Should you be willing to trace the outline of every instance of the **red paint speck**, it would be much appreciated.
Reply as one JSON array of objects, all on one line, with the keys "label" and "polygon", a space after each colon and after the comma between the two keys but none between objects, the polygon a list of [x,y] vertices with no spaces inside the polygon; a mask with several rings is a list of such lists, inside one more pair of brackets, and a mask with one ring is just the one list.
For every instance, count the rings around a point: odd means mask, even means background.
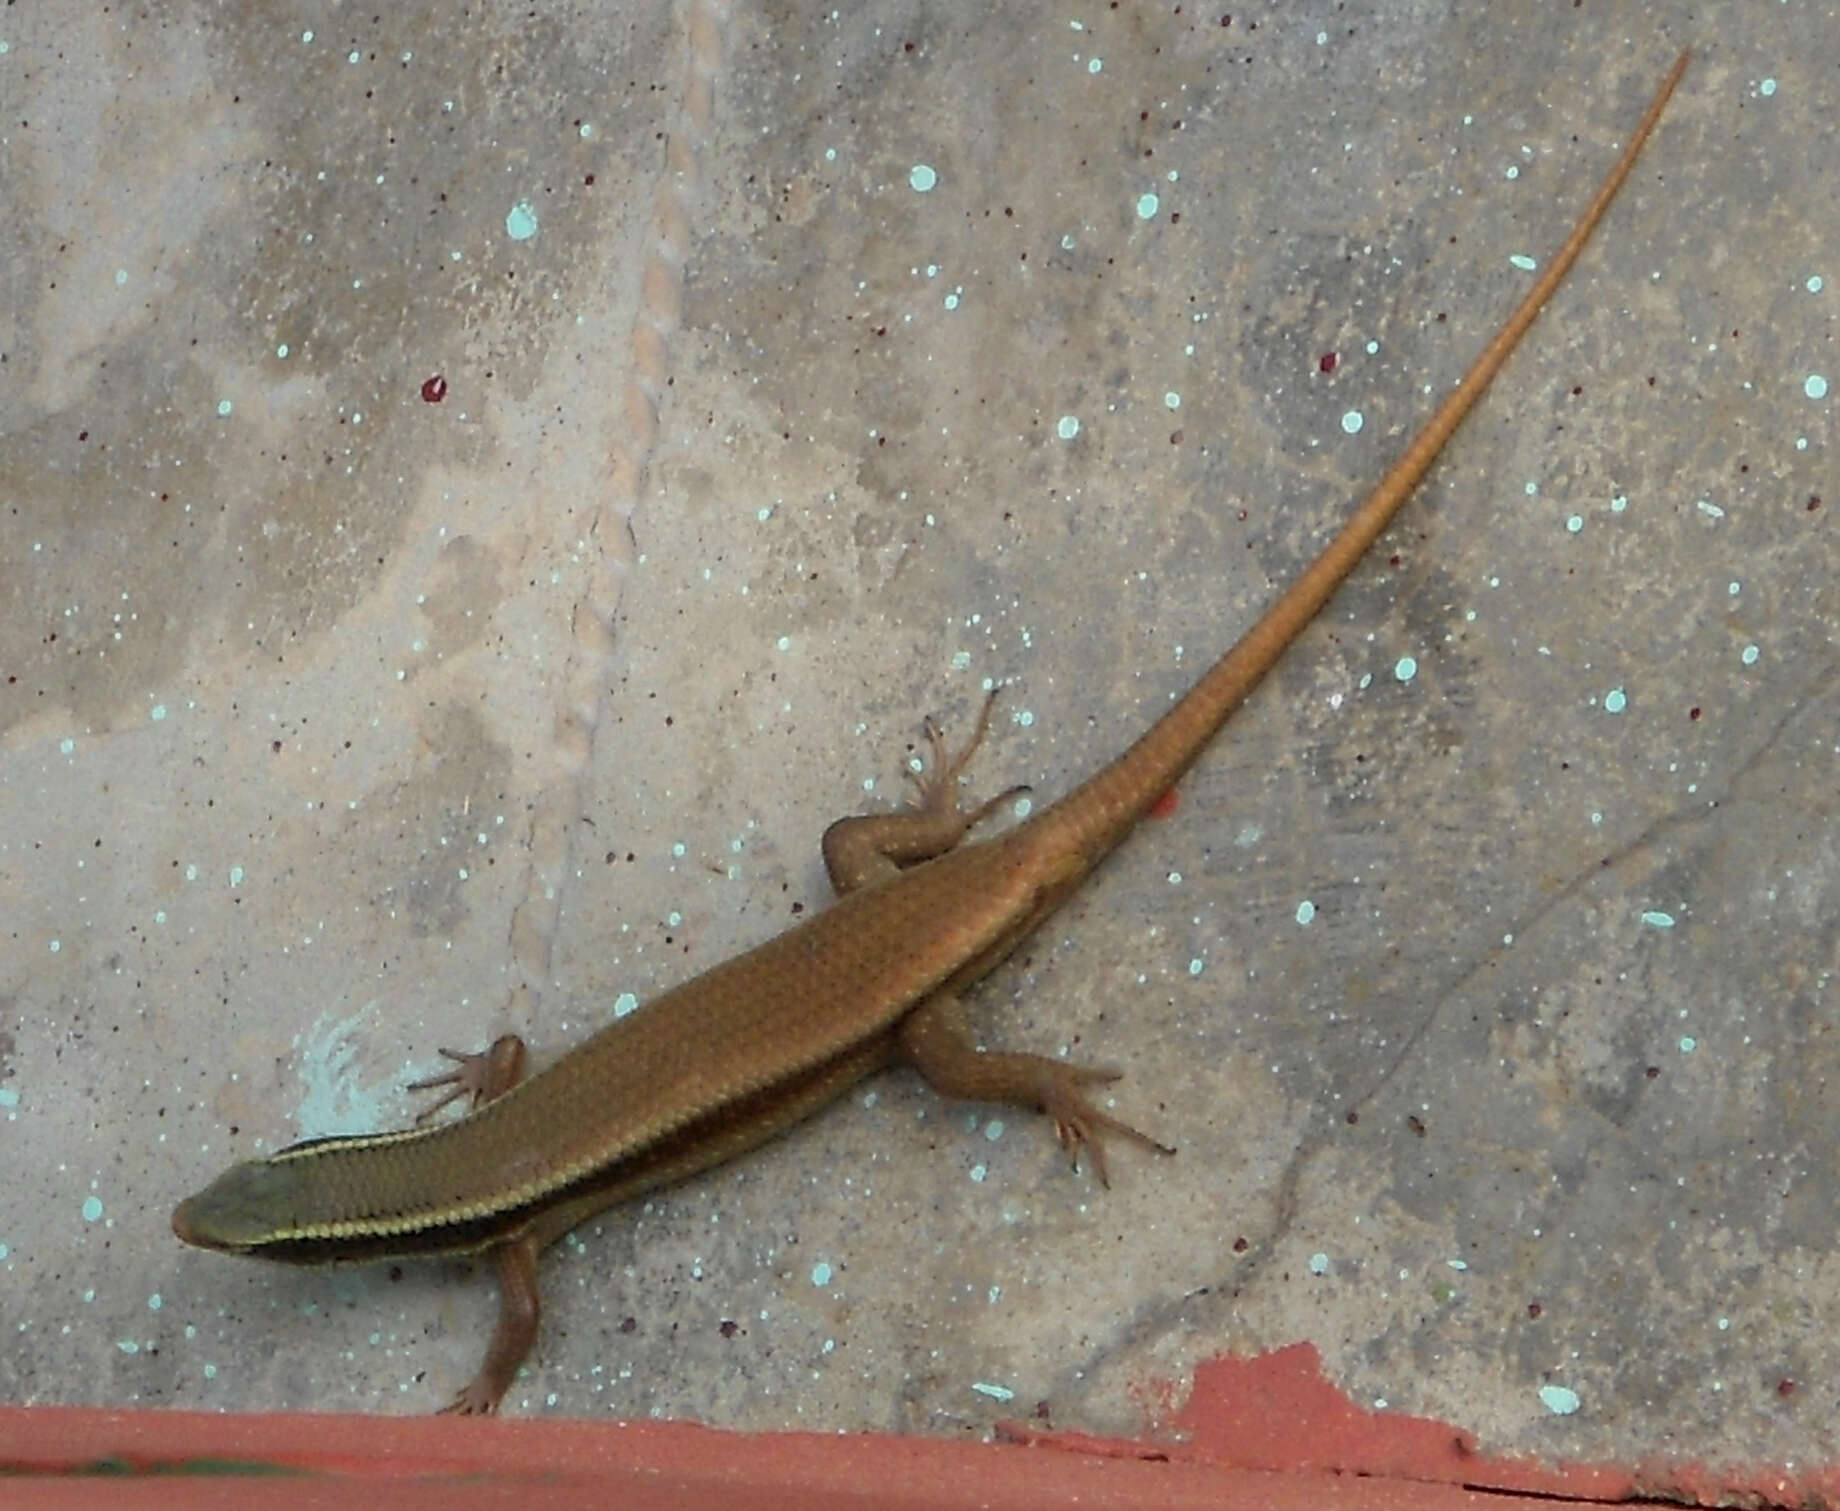
[{"label": "red paint speck", "polygon": [[1326,352],[1319,359],[1319,370],[1326,375],[1334,372],[1338,364],[1338,355],[1334,352]]},{"label": "red paint speck", "polygon": [[424,380],[420,388],[421,398],[428,403],[440,403],[445,397],[448,391],[448,385],[444,375],[437,373]]},{"label": "red paint speck", "polygon": [[1164,793],[1148,809],[1148,817],[1160,820],[1172,817],[1180,806],[1180,798],[1176,789],[1172,788]]}]

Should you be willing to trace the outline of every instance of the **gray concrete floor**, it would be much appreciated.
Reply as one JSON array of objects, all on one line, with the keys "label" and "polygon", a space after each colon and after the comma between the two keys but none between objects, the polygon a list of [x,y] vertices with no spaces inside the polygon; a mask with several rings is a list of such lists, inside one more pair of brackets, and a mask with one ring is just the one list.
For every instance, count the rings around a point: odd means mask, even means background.
[{"label": "gray concrete floor", "polygon": [[1057,794],[1124,743],[1289,580],[1493,329],[1604,171],[1679,46],[1698,55],[1660,133],[1586,259],[1396,527],[1155,822],[977,996],[990,1039],[1122,1066],[1116,1106],[1181,1146],[1173,1161],[1115,1153],[1112,1190],[1072,1173],[1035,1117],[947,1104],[893,1072],[756,1158],[593,1224],[546,1259],[547,1327],[508,1409],[958,1433],[1047,1404],[1058,1426],[1150,1432],[1198,1358],[1310,1340],[1354,1399],[1454,1420],[1502,1453],[1817,1462],[1836,1454],[1837,836],[1840,592],[1832,385],[1840,384],[1835,14],[1822,4],[1232,6],[828,7],[36,4],[0,14],[0,898],[0,1101],[11,1194],[0,1214],[0,1394],[10,1401],[427,1410],[471,1373],[495,1304],[489,1277],[455,1264],[294,1273],[180,1248],[169,1208],[227,1163],[308,1135],[398,1124],[438,1048],[518,1028],[541,1056],[826,900],[816,838],[833,816],[893,802],[925,712],[962,729],[993,680],[1010,687],[975,781]]}]

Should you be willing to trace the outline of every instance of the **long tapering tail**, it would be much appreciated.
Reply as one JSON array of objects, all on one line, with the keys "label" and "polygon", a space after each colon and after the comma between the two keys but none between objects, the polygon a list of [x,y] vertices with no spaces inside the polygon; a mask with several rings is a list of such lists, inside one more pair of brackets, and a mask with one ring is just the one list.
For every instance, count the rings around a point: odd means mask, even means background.
[{"label": "long tapering tail", "polygon": [[1034,820],[1074,843],[1090,864],[1110,850],[1184,773],[1222,725],[1327,601],[1412,492],[1565,276],[1634,165],[1688,63],[1690,52],[1683,51],[1670,69],[1616,163],[1554,257],[1461,380],[1350,519],[1268,611],[1198,681],[1192,689],[1121,756]]}]

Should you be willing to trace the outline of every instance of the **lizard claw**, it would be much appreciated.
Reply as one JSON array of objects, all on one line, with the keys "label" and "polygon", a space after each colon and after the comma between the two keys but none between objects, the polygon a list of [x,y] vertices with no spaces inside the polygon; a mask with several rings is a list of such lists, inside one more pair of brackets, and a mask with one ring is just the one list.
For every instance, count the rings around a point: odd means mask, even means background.
[{"label": "lizard claw", "polygon": [[1175,1149],[1096,1107],[1086,1096],[1084,1087],[1119,1080],[1123,1073],[1114,1069],[1057,1064],[1057,1072],[1042,1093],[1042,1109],[1051,1119],[1058,1142],[1071,1158],[1077,1171],[1082,1150],[1089,1154],[1093,1172],[1103,1186],[1109,1189],[1109,1176],[1105,1160],[1103,1135],[1109,1131],[1161,1154],[1175,1154]]}]

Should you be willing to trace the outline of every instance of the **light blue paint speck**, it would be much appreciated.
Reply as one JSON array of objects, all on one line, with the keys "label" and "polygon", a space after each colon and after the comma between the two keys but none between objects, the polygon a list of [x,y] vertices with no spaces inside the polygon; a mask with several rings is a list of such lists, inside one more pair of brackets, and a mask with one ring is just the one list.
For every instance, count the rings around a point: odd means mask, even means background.
[{"label": "light blue paint speck", "polygon": [[1734,580],[1728,584],[1728,595],[1734,597],[1739,596],[1741,592],[1741,586],[1738,581]]},{"label": "light blue paint speck", "polygon": [[773,517],[774,510],[772,506],[762,506],[756,510],[756,517],[757,523],[765,523]]},{"label": "light blue paint speck", "polygon": [[1581,532],[1585,522],[1582,516],[1574,514],[1566,520],[1565,527],[1568,533],[1576,534]]},{"label": "light blue paint speck", "polygon": [[1537,266],[1536,260],[1523,254],[1515,254],[1510,256],[1509,260],[1512,266],[1523,272],[1533,272]]},{"label": "light blue paint speck", "polygon": [[1691,1036],[1682,1036],[1679,1041],[1679,1051],[1683,1054],[1691,1054],[1697,1049],[1697,1040]]},{"label": "light blue paint speck", "polygon": [[1379,344],[1377,340],[1370,339],[1366,344],[1364,349],[1366,353],[1371,356],[1376,355],[1379,349]]},{"label": "light blue paint speck", "polygon": [[1181,395],[1175,391],[1168,391],[1164,394],[1163,399],[1166,409],[1173,411],[1178,410],[1181,404]]},{"label": "light blue paint speck", "polygon": [[1517,180],[1520,172],[1518,165],[1510,165],[1505,171],[1504,177],[1511,181]]},{"label": "light blue paint speck", "polygon": [[1070,233],[1063,233],[1060,244],[1063,251],[1072,251],[1077,244],[1074,236]]},{"label": "light blue paint speck", "polygon": [[1810,400],[1821,400],[1827,398],[1829,386],[1826,377],[1817,373],[1808,375],[1804,382],[1804,393]]},{"label": "light blue paint speck", "polygon": [[0,1242],[0,1262],[5,1261],[10,1255],[10,1249],[4,1242]]},{"label": "light blue paint speck", "polygon": [[1087,69],[1089,75],[1097,75],[1102,71],[1103,65],[1101,59],[1096,57],[1088,60]]},{"label": "light blue paint speck", "polygon": [[681,927],[683,922],[683,916],[679,910],[668,910],[666,917],[667,926],[675,929]]},{"label": "light blue paint speck", "polygon": [[1460,1258],[1451,1258],[1446,1261],[1447,1267],[1454,1271],[1467,1271],[1468,1267],[1467,1262]]},{"label": "light blue paint speck", "polygon": [[125,268],[118,268],[114,275],[114,281],[117,287],[124,287],[128,281],[129,275]]},{"label": "light blue paint speck", "polygon": [[1546,1385],[1539,1388],[1538,1395],[1543,1405],[1551,1412],[1558,1415],[1568,1415],[1578,1412],[1581,1404],[1578,1394],[1565,1386]]},{"label": "light blue paint speck", "polygon": [[1308,1267],[1311,1273],[1317,1275],[1327,1274],[1330,1268],[1330,1261],[1326,1253],[1318,1252],[1309,1256]]},{"label": "light blue paint speck", "polygon": [[10,42],[4,39],[0,39],[0,56],[4,56],[10,53]]},{"label": "light blue paint speck", "polygon": [[85,1198],[81,1207],[81,1214],[84,1221],[94,1223],[102,1217],[104,1210],[103,1204],[98,1197],[92,1195]]},{"label": "light blue paint speck", "polygon": [[1188,974],[1191,978],[1200,976],[1205,968],[1205,961],[1199,957],[1191,959],[1188,965]]},{"label": "light blue paint speck", "polygon": [[1613,497],[1609,504],[1613,513],[1622,513],[1627,510],[1629,501],[1626,495],[1620,494]]},{"label": "light blue paint speck", "polygon": [[1747,644],[1741,653],[1741,661],[1743,665],[1748,666],[1755,665],[1760,655],[1760,648],[1754,644]]},{"label": "light blue paint speck", "polygon": [[1005,1403],[1014,1399],[1014,1392],[1008,1388],[993,1383],[983,1382],[973,1382],[971,1388],[974,1392],[996,1401]]},{"label": "light blue paint speck", "polygon": [[1414,657],[1404,656],[1395,661],[1394,674],[1396,681],[1403,683],[1409,683],[1415,677],[1418,665]]},{"label": "light blue paint speck", "polygon": [[136,1355],[140,1352],[140,1345],[138,1340],[118,1340],[116,1345],[120,1353],[131,1356]]},{"label": "light blue paint speck", "polygon": [[1148,221],[1154,218],[1158,212],[1160,204],[1159,196],[1153,192],[1147,192],[1139,196],[1136,202],[1136,212],[1140,220]]},{"label": "light blue paint speck", "polygon": [[300,40],[302,44],[310,44],[314,39],[314,33],[311,29],[303,31]]},{"label": "light blue paint speck", "polygon": [[1002,1137],[1006,1127],[1005,1121],[994,1118],[987,1121],[982,1132],[987,1141],[996,1142]]},{"label": "light blue paint speck", "polygon": [[163,1299],[160,1293],[155,1292],[149,1296],[147,1304],[150,1311],[159,1312],[163,1307]]},{"label": "light blue paint speck", "polygon": [[20,1104],[20,1095],[15,1087],[0,1088],[0,1108],[11,1110],[16,1109]]},{"label": "light blue paint speck", "polygon": [[1622,688],[1616,688],[1609,691],[1604,698],[1604,707],[1607,712],[1614,715],[1624,712],[1627,705],[1627,700],[1625,692]]},{"label": "light blue paint speck", "polygon": [[1529,480],[1523,484],[1523,490],[1524,496],[1531,498],[1537,496],[1539,492],[1539,485],[1537,481]]},{"label": "light blue paint speck", "polygon": [[362,61],[362,53],[358,50],[354,49],[348,53],[347,60],[349,65],[356,65]]},{"label": "light blue paint speck", "polygon": [[167,711],[164,704],[156,704],[150,712],[150,719],[154,722],[163,722],[167,715]]},{"label": "light blue paint speck", "polygon": [[583,140],[590,139],[594,134],[595,129],[592,123],[588,122],[583,122],[578,129],[578,137]]},{"label": "light blue paint speck", "polygon": [[1663,929],[1671,929],[1675,924],[1675,918],[1670,914],[1661,910],[1646,910],[1640,916],[1641,922],[1648,926]]},{"label": "light blue paint speck", "polygon": [[1297,907],[1294,915],[1297,925],[1307,927],[1312,923],[1315,915],[1315,907],[1313,901],[1305,899]]},{"label": "light blue paint speck", "polygon": [[911,168],[908,177],[909,185],[916,193],[927,193],[934,189],[938,181],[938,175],[930,165],[919,163]]},{"label": "light blue paint speck", "polygon": [[671,856],[676,859],[682,859],[687,853],[687,848],[680,840],[679,842],[674,842],[670,849]]},{"label": "light blue paint speck", "polygon": [[811,1272],[811,1281],[813,1285],[821,1288],[829,1285],[833,1277],[832,1267],[829,1263],[821,1261],[813,1265]]},{"label": "light blue paint speck", "polygon": [[233,866],[229,869],[228,876],[229,885],[233,888],[240,886],[245,878],[245,870],[240,866]]},{"label": "light blue paint speck", "polygon": [[989,1171],[989,1167],[982,1163],[977,1163],[970,1167],[968,1174],[973,1183],[983,1183],[987,1178]]},{"label": "light blue paint speck", "polygon": [[48,948],[49,952],[53,954],[61,953],[61,940],[54,939],[49,941]]},{"label": "light blue paint speck", "polygon": [[59,749],[62,754],[68,756],[74,753],[75,743],[73,739],[67,737],[60,741]]},{"label": "light blue paint speck", "polygon": [[615,1000],[613,1008],[613,1014],[616,1019],[627,1016],[636,1011],[640,1002],[634,993],[627,991],[618,994]]},{"label": "light blue paint speck", "polygon": [[156,925],[163,925],[167,922],[168,916],[165,910],[161,909],[154,912],[153,919]]},{"label": "light blue paint speck", "polygon": [[512,240],[520,242],[532,239],[538,230],[538,220],[533,207],[526,201],[518,201],[509,211],[505,220],[506,231]]},{"label": "light blue paint speck", "polygon": [[290,348],[288,344],[282,343],[277,346],[276,351],[277,359],[284,360],[290,356]]},{"label": "light blue paint speck", "polygon": [[1697,502],[1696,507],[1698,511],[1710,519],[1719,520],[1725,518],[1725,512],[1723,508],[1706,499],[1702,499]]},{"label": "light blue paint speck", "polygon": [[1812,275],[1806,280],[1805,287],[1810,294],[1818,294],[1824,289],[1824,279],[1819,275]]},{"label": "light blue paint speck", "polygon": [[1772,77],[1765,77],[1760,84],[1760,93],[1765,97],[1773,97],[1777,90],[1777,80]]},{"label": "light blue paint speck", "polygon": [[791,637],[783,635],[776,639],[776,648],[782,652],[788,651],[791,647],[792,643]]},{"label": "light blue paint speck", "polygon": [[219,417],[227,417],[233,412],[233,403],[228,399],[219,399],[217,407],[217,413]]},{"label": "light blue paint speck", "polygon": [[1061,417],[1058,421],[1056,427],[1056,435],[1064,441],[1072,441],[1080,432],[1080,422],[1077,416],[1069,414]]},{"label": "light blue paint speck", "polygon": [[942,301],[945,309],[949,311],[955,310],[959,307],[962,290],[956,290],[944,296]]},{"label": "light blue paint speck", "polygon": [[1345,434],[1352,436],[1359,433],[1364,427],[1364,415],[1358,410],[1345,411],[1341,418],[1340,424]]}]

